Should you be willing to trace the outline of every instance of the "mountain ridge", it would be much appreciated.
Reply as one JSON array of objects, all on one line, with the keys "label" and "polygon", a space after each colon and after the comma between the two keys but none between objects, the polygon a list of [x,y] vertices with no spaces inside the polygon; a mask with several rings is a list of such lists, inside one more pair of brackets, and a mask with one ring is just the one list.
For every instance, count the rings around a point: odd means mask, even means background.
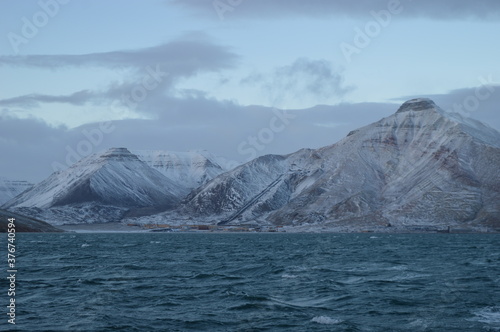
[{"label": "mountain ridge", "polygon": [[[226,171],[218,161],[205,153],[174,153],[162,151],[146,151],[138,156],[123,148],[116,148],[97,156],[88,157],[63,172],[55,173],[43,182],[4,205],[25,214],[32,213],[56,224],[70,218],[80,222],[117,221],[144,223],[191,223],[229,225],[252,223],[311,229],[323,228],[340,231],[348,231],[372,228],[379,230],[405,231],[414,227],[463,227],[477,231],[500,230],[500,133],[478,121],[445,112],[430,99],[420,98],[406,101],[391,115],[353,131],[336,143],[317,149],[304,149],[285,155],[265,155]],[[132,206],[146,213],[130,213]],[[155,204],[162,209],[151,209]]]},{"label": "mountain ridge", "polygon": [[[327,224],[336,225],[368,221],[377,225],[400,224],[461,224],[475,222],[478,227],[492,225],[499,227],[500,211],[500,182],[498,168],[500,164],[499,133],[476,121],[466,121],[446,113],[428,99],[415,99],[404,103],[393,115],[351,132],[346,137],[335,144],[314,150],[302,150],[282,157],[265,156],[243,165],[197,189],[181,207],[180,212],[214,220],[232,218],[241,222],[260,220],[280,225]],[[251,207],[245,206],[251,200],[259,195],[278,178],[280,183],[273,184],[273,190],[263,194]],[[239,217],[234,216],[241,207],[246,207]],[[253,176],[248,174],[261,174],[263,169],[268,170],[264,176]],[[213,211],[213,206],[223,207]]]},{"label": "mountain ridge", "polygon": [[131,150],[138,158],[146,163],[151,167],[159,171],[178,186],[182,190],[182,195],[186,195],[192,190],[204,184],[213,178],[222,173],[229,170],[230,166],[221,158],[204,151],[177,152],[160,150]]}]

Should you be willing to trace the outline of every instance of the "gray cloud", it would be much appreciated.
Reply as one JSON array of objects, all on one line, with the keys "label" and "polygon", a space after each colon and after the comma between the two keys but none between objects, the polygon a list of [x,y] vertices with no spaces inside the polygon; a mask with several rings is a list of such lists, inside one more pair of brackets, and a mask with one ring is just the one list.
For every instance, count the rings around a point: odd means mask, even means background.
[{"label": "gray cloud", "polygon": [[[275,115],[271,108],[256,106],[243,107],[234,103],[217,101],[196,94],[182,99],[163,99],[164,104],[162,108],[158,107],[155,120],[129,119],[113,121],[108,124],[113,130],[100,136],[96,133],[101,124],[93,123],[70,129],[62,127],[54,128],[40,121],[32,119],[17,119],[0,115],[0,150],[10,158],[0,158],[0,174],[8,178],[40,181],[52,173],[54,163],[65,165],[68,155],[73,162],[79,148],[91,146],[89,153],[99,152],[112,147],[127,147],[131,149],[160,149],[173,151],[206,150],[233,160],[244,162],[248,160],[249,155],[242,155],[238,150],[238,146],[250,136],[255,136],[264,128],[269,127],[270,121]],[[304,110],[290,111],[297,116],[282,132],[276,133],[274,140],[257,152],[261,154],[275,153],[280,154],[293,152],[304,147],[318,147],[334,143],[347,134],[351,129],[368,123],[395,111],[398,107],[387,104],[378,104],[366,105],[323,106]],[[318,126],[319,123],[339,123],[335,128]],[[89,139],[89,133],[94,133],[93,139]]]},{"label": "gray cloud", "polygon": [[241,80],[241,84],[260,85],[265,93],[269,95],[270,100],[274,102],[280,102],[292,98],[298,98],[302,99],[309,97],[319,100],[326,98],[337,97],[341,97],[355,88],[343,86],[344,79],[340,70],[335,70],[330,62],[323,60],[312,60],[305,58],[300,58],[291,64],[276,68],[274,72],[270,74],[255,73]]},{"label": "gray cloud", "polygon": [[69,95],[61,95],[57,96],[41,94],[31,94],[0,100],[0,106],[13,107],[18,107],[29,108],[38,107],[40,103],[65,103],[73,105],[80,106],[94,99],[95,99],[99,96],[89,90],[82,90]]},{"label": "gray cloud", "polygon": [[238,57],[226,47],[214,44],[204,33],[193,32],[173,41],[158,46],[135,50],[116,51],[75,55],[37,55],[15,56],[0,56],[0,66],[8,66],[31,67],[54,69],[69,67],[85,67],[92,66],[110,68],[130,68],[143,71],[148,65],[154,68],[158,66],[163,70],[174,76],[191,76],[200,71],[213,71],[233,67]]},{"label": "gray cloud", "polygon": [[[133,90],[142,84],[142,75],[148,75],[148,70],[143,70],[124,82],[115,82],[110,84],[107,89],[102,91],[84,90],[67,95],[56,96],[40,94],[31,94],[0,100],[0,106],[31,108],[37,107],[42,103],[64,103],[79,106],[89,103],[106,105],[113,103],[147,113],[160,114],[172,114],[179,104],[179,98],[172,98],[172,93],[180,94],[180,99],[187,99],[191,104],[200,99],[207,103],[204,92],[191,90],[175,91],[175,84],[181,75],[193,74],[193,70],[187,70],[182,73],[177,72],[175,76],[166,71],[155,88],[147,91],[147,97],[138,104],[123,96],[130,96]],[[321,101],[333,97],[342,97],[354,88],[344,86],[341,72],[334,69],[331,63],[325,60],[312,60],[304,58],[300,58],[291,64],[276,68],[272,73],[252,75],[242,80],[242,84],[249,84],[261,87],[263,92],[268,96],[270,101],[276,105],[284,101],[305,100],[309,99],[315,102]],[[204,66],[197,60],[198,70],[216,70],[216,67]],[[188,58],[183,61],[192,62]],[[226,54],[226,58],[232,56]]]},{"label": "gray cloud", "polygon": [[[42,104],[47,103],[58,103],[67,104],[75,106],[82,106],[87,104],[102,105],[119,104],[119,106],[134,108],[132,104],[127,104],[126,99],[122,96],[129,95],[135,86],[140,86],[140,81],[131,79],[127,82],[119,83],[111,83],[106,90],[101,91],[87,90],[82,90],[66,95],[54,95],[38,94],[34,93],[0,100],[0,106],[9,107],[16,107],[26,109],[30,109],[38,107]],[[170,87],[173,83],[171,78],[168,78],[155,88],[156,91],[148,91],[148,96],[150,99],[152,95],[156,94],[160,95],[164,93],[166,87]]]},{"label": "gray cloud", "polygon": [[[203,33],[197,33],[193,32],[171,42],[153,47],[136,50],[98,53],[78,55],[39,55],[17,56],[0,56],[0,66],[23,67],[33,67],[51,69],[56,69],[72,67],[87,67],[94,66],[108,68],[123,68],[132,70],[121,82],[113,82],[104,91],[84,90],[67,95],[54,96],[34,93],[0,100],[0,106],[20,107],[29,108],[37,107],[41,103],[65,103],[73,105],[83,105],[87,103],[101,104],[114,102],[130,108],[136,108],[138,103],[130,98],[135,89],[141,98],[144,91],[148,99],[153,99],[164,94],[175,85],[178,80],[196,75],[203,72],[214,72],[234,67],[238,59],[237,55],[224,46],[215,44]],[[147,103],[141,99],[140,108],[146,108]]]},{"label": "gray cloud", "polygon": [[342,86],[343,78],[340,73],[335,71],[330,63],[325,60],[312,60],[300,58],[290,65],[281,67],[276,70],[274,79],[287,89],[297,90],[301,89],[313,95],[323,97],[328,95],[341,96],[348,92],[351,89]]},{"label": "gray cloud", "polygon": [[[214,4],[221,3],[220,11],[224,11],[226,16],[232,19],[243,18],[268,18],[290,16],[328,17],[335,16],[367,16],[372,11],[387,9],[389,0],[308,0],[244,0],[238,1],[216,0],[171,0],[166,3],[175,4],[193,10],[209,18],[220,19]],[[439,20],[448,19],[483,19],[496,20],[500,19],[500,2],[496,0],[477,0],[473,1],[467,0],[399,0],[404,9],[401,15],[411,17],[425,17]]]},{"label": "gray cloud", "polygon": [[4,115],[0,115],[0,149],[1,153],[9,158],[0,158],[0,174],[7,178],[34,181],[39,181],[51,173],[51,162],[61,157],[64,150],[64,142],[71,137],[65,127],[59,127],[55,128],[48,125],[41,121],[33,119],[20,119],[11,117]]},{"label": "gray cloud", "polygon": [[[110,122],[107,126],[113,128],[110,132],[100,135],[95,134],[101,124],[93,123],[71,129],[60,127],[55,128],[35,119],[17,119],[0,114],[0,150],[9,158],[0,158],[0,175],[13,179],[40,181],[53,171],[53,163],[65,164],[70,151],[77,151],[82,144],[92,147],[89,153],[99,152],[112,147],[127,147],[131,149],[160,149],[174,151],[184,151],[196,149],[204,149],[232,160],[247,161],[249,157],[238,150],[239,145],[269,126],[271,120],[275,115],[273,109],[260,106],[250,106],[244,107],[230,102],[208,99],[198,92],[190,91],[181,99],[163,97],[154,101],[156,119],[129,119]],[[399,108],[399,103],[375,103],[341,104],[333,106],[317,106],[307,109],[288,111],[296,117],[280,132],[276,132],[272,141],[257,152],[261,155],[271,153],[280,154],[290,153],[305,147],[316,148],[332,144],[344,137],[350,131],[378,120],[395,112]],[[477,118],[500,130],[500,123],[491,115],[498,114],[500,94],[496,93],[483,103],[478,111],[470,114],[471,117]],[[454,91],[449,95],[419,96],[433,98],[441,107],[445,109],[455,101],[461,102],[475,89],[462,89]],[[89,133],[94,133],[93,139],[89,139]]]}]

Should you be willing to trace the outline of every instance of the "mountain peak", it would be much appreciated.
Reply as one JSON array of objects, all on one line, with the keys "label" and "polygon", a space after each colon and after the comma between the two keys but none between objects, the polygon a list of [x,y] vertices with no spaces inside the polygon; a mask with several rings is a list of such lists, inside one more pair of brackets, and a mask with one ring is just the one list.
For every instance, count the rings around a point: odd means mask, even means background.
[{"label": "mountain peak", "polygon": [[350,133],[347,138],[335,144],[312,151],[301,151],[285,156],[266,156],[253,160],[217,177],[191,193],[183,202],[178,212],[191,217],[228,223],[267,222],[283,225],[307,227],[334,227],[342,232],[346,229],[359,230],[359,227],[390,224],[393,228],[410,229],[419,225],[435,229],[458,225],[462,227],[499,227],[500,213],[500,174],[497,169],[500,162],[499,134],[476,121],[449,114],[429,99],[420,98],[406,101],[396,113]]},{"label": "mountain peak", "polygon": [[413,99],[409,100],[402,104],[396,113],[401,113],[411,111],[423,111],[429,109],[433,109],[437,108],[437,105],[431,99],[425,98],[415,98],[417,99]]},{"label": "mountain peak", "polygon": [[132,154],[127,148],[111,148],[107,150],[107,151],[100,155],[100,158],[107,159],[117,160],[138,159],[136,155]]},{"label": "mountain peak", "polygon": [[167,208],[176,204],[179,200],[180,188],[174,183],[159,172],[140,160],[126,148],[112,148],[103,153],[89,156],[61,172],[54,173],[45,180],[7,202],[4,206],[14,209],[24,209],[27,214],[33,216],[40,214],[39,208],[47,211],[46,217],[56,223],[67,222],[57,213],[68,213],[74,221],[81,222],[118,220],[120,215],[131,209],[147,207],[158,207]]}]

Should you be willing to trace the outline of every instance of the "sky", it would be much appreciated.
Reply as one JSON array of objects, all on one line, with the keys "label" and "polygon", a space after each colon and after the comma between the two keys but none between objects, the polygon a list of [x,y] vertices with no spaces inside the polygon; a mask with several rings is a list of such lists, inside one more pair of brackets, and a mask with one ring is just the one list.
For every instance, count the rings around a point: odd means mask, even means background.
[{"label": "sky", "polygon": [[194,0],[0,0],[0,152],[0,177],[37,182],[84,157],[114,147],[126,147],[133,150],[206,151],[224,157],[234,165],[265,154],[288,154],[303,148],[316,148],[336,143],[350,131],[393,114],[403,101],[418,97],[431,98],[443,109],[478,119],[500,131],[500,42],[500,0]]}]

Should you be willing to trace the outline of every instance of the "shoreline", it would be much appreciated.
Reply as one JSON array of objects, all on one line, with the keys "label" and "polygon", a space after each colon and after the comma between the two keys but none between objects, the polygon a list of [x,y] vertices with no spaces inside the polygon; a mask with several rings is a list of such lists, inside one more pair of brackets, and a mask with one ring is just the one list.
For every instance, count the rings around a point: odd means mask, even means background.
[{"label": "shoreline", "polygon": [[169,231],[163,228],[146,228],[136,225],[128,225],[118,222],[112,222],[110,223],[78,224],[68,224],[55,227],[57,227],[65,232],[80,233],[168,233],[215,234],[270,234],[274,233],[279,234],[500,234],[500,231],[484,231],[464,229],[458,229],[454,231],[438,230],[422,230],[400,229],[370,229],[356,230],[336,229],[315,229],[308,230],[300,229],[283,229],[278,231],[274,230],[268,231],[253,231],[227,230],[198,230],[194,229]]}]

